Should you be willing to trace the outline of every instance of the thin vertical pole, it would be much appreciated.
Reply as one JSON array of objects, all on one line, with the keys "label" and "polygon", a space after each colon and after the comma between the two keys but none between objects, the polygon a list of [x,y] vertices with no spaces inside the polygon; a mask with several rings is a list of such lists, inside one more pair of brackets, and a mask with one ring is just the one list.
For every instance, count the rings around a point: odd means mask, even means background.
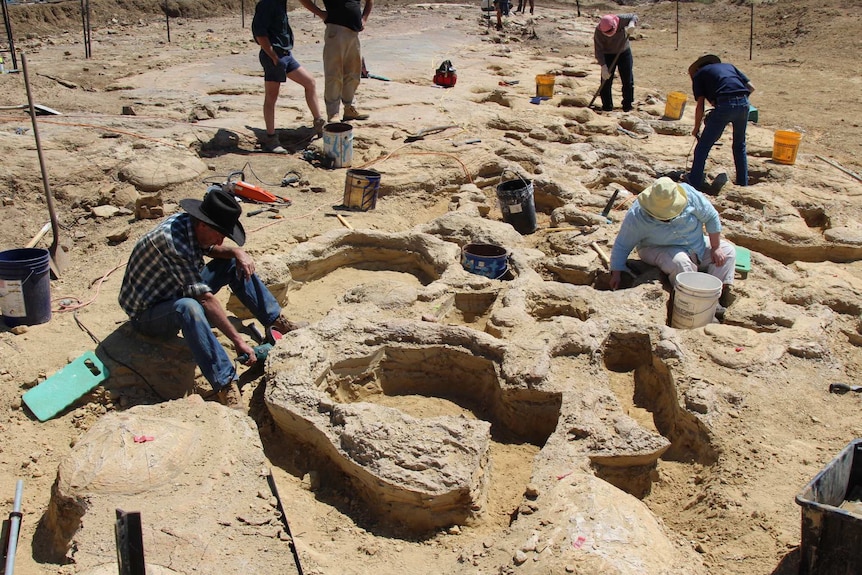
[{"label": "thin vertical pole", "polygon": [[166,19],[167,41],[169,44],[170,42],[170,19],[168,9],[168,5],[167,0],[165,0],[164,4],[164,8]]},{"label": "thin vertical pole", "polygon": [[245,7],[245,1],[241,0],[241,27],[244,28],[245,26],[245,10],[244,5]]},{"label": "thin vertical pole", "polygon": [[2,9],[5,27],[9,44],[11,55],[13,68],[12,69],[17,71],[18,67],[13,35],[8,13],[7,8],[6,0],[2,0]]},{"label": "thin vertical pole", "polygon": [[13,506],[13,512],[10,514],[7,553],[4,571],[5,575],[13,575],[15,560],[22,516],[21,511],[21,504],[23,489],[23,480],[17,480]]},{"label": "thin vertical pole", "polygon": [[750,41],[749,60],[751,61],[753,58],[753,46],[754,24],[754,0],[751,0],[750,9]]},{"label": "thin vertical pole", "polygon": [[580,3],[579,0],[576,0],[577,8],[577,16],[580,17],[581,15],[580,7]]},{"label": "thin vertical pole", "polygon": [[680,19],[679,18],[679,0],[676,0],[676,50],[679,50],[679,37],[680,33],[679,26]]}]

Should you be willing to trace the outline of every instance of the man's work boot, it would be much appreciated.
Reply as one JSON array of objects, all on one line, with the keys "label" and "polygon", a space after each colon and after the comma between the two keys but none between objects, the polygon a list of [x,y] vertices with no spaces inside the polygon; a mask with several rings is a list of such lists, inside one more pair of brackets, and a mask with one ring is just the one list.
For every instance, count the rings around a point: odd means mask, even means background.
[{"label": "man's work boot", "polygon": [[281,335],[309,326],[309,322],[305,321],[301,321],[295,322],[290,320],[281,314],[273,323],[272,325],[266,328],[266,333],[265,342],[268,343],[274,344],[276,340],[280,339]]},{"label": "man's work boot", "polygon": [[322,117],[314,119],[313,125],[314,132],[317,137],[322,137],[324,129],[325,121]]},{"label": "man's work boot", "polygon": [[233,381],[218,391],[217,394],[218,399],[221,404],[233,409],[242,410],[244,409],[241,393],[237,384],[236,381]]},{"label": "man's work boot", "polygon": [[269,153],[282,154],[286,154],[289,152],[281,145],[277,134],[266,134],[260,141],[262,150]]},{"label": "man's work boot", "polygon": [[344,113],[341,121],[361,120],[365,120],[369,118],[369,114],[363,114],[359,113],[353,105],[344,105]]}]

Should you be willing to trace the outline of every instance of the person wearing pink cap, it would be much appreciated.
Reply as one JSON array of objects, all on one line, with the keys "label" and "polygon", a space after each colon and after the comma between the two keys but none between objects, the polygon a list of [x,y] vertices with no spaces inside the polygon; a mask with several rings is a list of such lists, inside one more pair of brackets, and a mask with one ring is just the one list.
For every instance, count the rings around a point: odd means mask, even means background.
[{"label": "person wearing pink cap", "polygon": [[613,111],[612,88],[612,79],[616,69],[619,69],[622,86],[622,110],[627,112],[632,110],[634,99],[634,88],[633,61],[629,39],[629,35],[638,23],[638,18],[636,14],[609,14],[603,16],[595,29],[594,38],[594,47],[596,62],[601,65],[601,77],[602,81],[600,92],[603,111]]}]

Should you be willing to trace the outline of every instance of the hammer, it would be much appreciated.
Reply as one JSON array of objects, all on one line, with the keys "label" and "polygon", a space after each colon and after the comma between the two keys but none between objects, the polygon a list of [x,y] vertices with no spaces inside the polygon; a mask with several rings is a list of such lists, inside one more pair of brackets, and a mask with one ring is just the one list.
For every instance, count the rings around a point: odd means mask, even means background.
[{"label": "hammer", "polygon": [[270,212],[279,213],[279,208],[275,207],[269,207],[265,208],[259,209],[247,213],[247,217],[251,217],[265,212]]}]

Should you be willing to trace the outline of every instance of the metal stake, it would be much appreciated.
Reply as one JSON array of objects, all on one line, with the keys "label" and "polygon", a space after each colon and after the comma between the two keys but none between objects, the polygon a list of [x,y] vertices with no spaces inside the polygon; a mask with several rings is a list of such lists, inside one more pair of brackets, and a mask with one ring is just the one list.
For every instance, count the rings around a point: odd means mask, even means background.
[{"label": "metal stake", "polygon": [[22,515],[21,510],[21,504],[23,489],[23,480],[18,480],[16,484],[16,491],[13,506],[13,510],[10,514],[9,540],[7,550],[4,575],[13,575],[15,559]]}]

